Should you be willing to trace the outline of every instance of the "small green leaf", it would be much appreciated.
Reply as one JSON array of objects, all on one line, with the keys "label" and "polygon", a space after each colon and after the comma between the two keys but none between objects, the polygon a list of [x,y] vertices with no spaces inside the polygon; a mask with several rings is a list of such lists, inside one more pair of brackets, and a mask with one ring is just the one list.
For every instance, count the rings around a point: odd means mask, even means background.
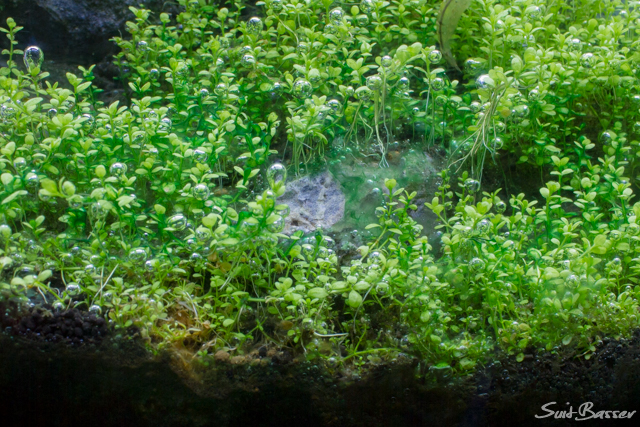
[{"label": "small green leaf", "polygon": [[316,287],[311,289],[308,291],[308,296],[312,298],[316,298],[321,299],[328,297],[328,293],[324,288],[320,287]]},{"label": "small green leaf", "polygon": [[28,192],[24,190],[19,190],[17,191],[16,191],[9,196],[4,199],[1,204],[3,205],[9,203],[16,198],[22,195],[24,195],[28,194]]}]

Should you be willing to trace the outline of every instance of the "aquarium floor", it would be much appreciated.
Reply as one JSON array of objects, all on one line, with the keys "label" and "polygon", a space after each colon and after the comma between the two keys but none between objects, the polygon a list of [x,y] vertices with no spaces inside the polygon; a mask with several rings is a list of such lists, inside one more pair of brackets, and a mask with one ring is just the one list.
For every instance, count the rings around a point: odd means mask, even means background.
[{"label": "aquarium floor", "polygon": [[329,376],[305,363],[273,363],[268,366],[250,366],[219,364],[196,372],[176,363],[176,357],[167,355],[152,358],[132,340],[117,341],[109,337],[102,344],[72,348],[65,344],[36,344],[4,334],[0,334],[0,426],[285,426],[289,425],[318,426],[516,426],[625,425],[621,420],[588,421],[536,419],[535,414],[544,414],[541,405],[555,401],[557,410],[568,401],[575,408],[587,401],[593,402],[595,410],[640,410],[640,331],[628,341],[605,341],[590,360],[558,357],[550,354],[529,357],[522,363],[510,362],[494,363],[472,378],[454,383],[414,380],[415,365],[410,363],[379,367],[362,380],[355,382]]}]

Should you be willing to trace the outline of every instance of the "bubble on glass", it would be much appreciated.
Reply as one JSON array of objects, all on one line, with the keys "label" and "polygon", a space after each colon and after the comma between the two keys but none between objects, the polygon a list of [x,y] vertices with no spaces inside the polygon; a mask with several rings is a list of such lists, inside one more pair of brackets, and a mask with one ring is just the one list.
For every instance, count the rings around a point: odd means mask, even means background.
[{"label": "bubble on glass", "polygon": [[389,286],[388,282],[382,281],[377,284],[375,289],[377,294],[383,296],[388,295],[389,291]]},{"label": "bubble on glass", "polygon": [[304,42],[299,42],[296,48],[297,53],[301,55],[305,55],[309,53],[310,49],[308,44]]},{"label": "bubble on glass", "polygon": [[332,24],[326,24],[324,28],[324,32],[328,34],[333,35],[337,33],[337,28]]},{"label": "bubble on glass", "polygon": [[247,28],[248,33],[255,36],[260,34],[263,28],[263,23],[261,19],[257,17],[252,17],[247,23],[246,29]]},{"label": "bubble on glass", "polygon": [[467,180],[466,178],[464,185],[467,190],[472,193],[479,191],[480,187],[480,182],[474,179],[470,178],[468,178]]},{"label": "bubble on glass", "polygon": [[91,305],[88,311],[90,311],[88,312],[97,316],[100,316],[102,312],[101,306],[93,304],[95,305]]},{"label": "bubble on glass", "polygon": [[611,230],[611,232],[609,234],[609,238],[614,241],[619,241],[622,237],[622,233],[618,230]]},{"label": "bubble on glass", "polygon": [[277,13],[281,12],[282,11],[284,7],[283,2],[282,0],[273,0],[270,2],[270,6],[273,11]]},{"label": "bubble on glass", "polygon": [[341,25],[344,17],[344,11],[340,8],[335,8],[330,11],[329,16],[331,22],[335,25]]},{"label": "bubble on glass", "polygon": [[443,89],[445,85],[444,79],[437,77],[431,81],[431,88],[435,91],[439,91]]},{"label": "bubble on glass", "polygon": [[388,68],[392,65],[393,61],[391,57],[392,56],[386,55],[381,58],[381,63],[382,67],[387,68]]},{"label": "bubble on glass", "polygon": [[378,75],[376,75],[378,74],[367,77],[366,82],[366,86],[370,89],[374,91],[377,91],[381,89],[383,84],[382,78]]},{"label": "bubble on glass", "polygon": [[268,224],[267,228],[270,232],[274,233],[278,233],[283,231],[285,226],[284,218],[280,217],[273,222],[274,223]]},{"label": "bubble on glass", "polygon": [[204,163],[207,161],[208,157],[207,153],[203,150],[199,149],[197,149],[193,151],[193,157],[196,162],[200,163]]},{"label": "bubble on glass", "polygon": [[130,261],[137,263],[141,263],[146,260],[147,256],[147,253],[144,248],[134,248],[129,251],[128,257],[129,256]]},{"label": "bubble on glass", "polygon": [[303,79],[299,79],[294,83],[293,88],[293,94],[297,97],[302,99],[307,98],[311,95],[313,88],[310,82]]},{"label": "bubble on glass", "polygon": [[356,90],[355,95],[357,99],[363,102],[367,102],[368,101],[373,97],[373,92],[370,88],[366,86],[362,86]]},{"label": "bubble on glass", "polygon": [[224,83],[221,83],[217,84],[214,90],[215,94],[219,96],[219,97],[223,97],[227,95],[228,93],[228,88],[226,84]]},{"label": "bubble on glass", "polygon": [[205,99],[209,97],[209,93],[208,89],[204,88],[202,88],[199,93],[200,98],[204,100]]},{"label": "bubble on glass", "polygon": [[30,71],[36,68],[41,68],[44,60],[44,55],[42,51],[39,47],[35,46],[30,46],[25,49],[24,53],[23,58],[24,63],[28,71]]},{"label": "bubble on glass", "polygon": [[158,80],[160,74],[158,70],[159,69],[153,68],[149,71],[149,75],[150,79],[155,81]]},{"label": "bubble on glass", "polygon": [[345,90],[345,95],[348,97],[350,97],[354,95],[355,93],[355,91],[353,87],[352,86],[348,86]]},{"label": "bubble on glass", "polygon": [[327,105],[334,114],[338,112],[341,106],[341,102],[336,99],[332,99],[327,102]]},{"label": "bubble on glass", "polygon": [[485,262],[481,259],[476,257],[472,259],[471,259],[468,264],[470,271],[474,272],[478,272],[484,269],[485,267]]},{"label": "bubble on glass", "polygon": [[149,50],[149,46],[147,42],[143,40],[137,43],[136,47],[139,51],[144,52],[148,52]]},{"label": "bubble on glass", "polygon": [[174,229],[174,230],[181,231],[187,228],[187,218],[182,214],[176,214],[169,218],[167,222],[168,226]]},{"label": "bubble on glass", "polygon": [[428,59],[430,63],[434,65],[440,63],[442,59],[442,53],[438,50],[432,50],[428,55]]},{"label": "bubble on glass", "polygon": [[367,14],[371,14],[373,11],[375,7],[373,0],[362,0],[360,4],[360,10]]},{"label": "bubble on glass", "polygon": [[578,276],[574,274],[570,274],[566,279],[566,283],[573,286],[577,285],[579,282],[580,281]]},{"label": "bubble on glass", "polygon": [[116,162],[111,165],[110,170],[110,174],[117,177],[120,177],[126,174],[127,170],[128,169],[126,164],[120,162]]},{"label": "bubble on glass", "polygon": [[488,220],[484,219],[483,218],[476,226],[476,230],[480,233],[485,233],[490,229],[491,225],[491,224]]},{"label": "bubble on glass", "polygon": [[405,77],[401,77],[398,82],[398,88],[401,90],[405,90],[409,88],[410,82],[409,78]]},{"label": "bubble on glass", "polygon": [[76,283],[72,282],[67,285],[65,291],[66,289],[67,294],[71,296],[75,296],[79,294],[81,290],[80,286]]},{"label": "bubble on glass", "polygon": [[95,118],[90,114],[83,114],[82,117],[84,120],[82,124],[83,131],[88,132],[92,131],[94,129],[95,123]]},{"label": "bubble on glass", "polygon": [[490,143],[490,148],[493,150],[501,150],[504,144],[503,140],[499,137],[494,137]]},{"label": "bubble on glass", "polygon": [[610,145],[612,141],[613,138],[611,132],[607,131],[605,131],[601,133],[600,138],[599,138],[601,143],[604,145]]},{"label": "bubble on glass", "polygon": [[208,199],[210,195],[210,191],[209,187],[205,184],[204,183],[200,183],[200,184],[195,185],[192,190],[193,197],[200,201]]},{"label": "bubble on glass", "polygon": [[482,63],[476,59],[472,58],[470,58],[465,61],[464,67],[466,72],[470,74],[474,75],[481,71],[482,67]]},{"label": "bubble on glass", "polygon": [[476,79],[476,86],[480,89],[486,89],[491,87],[495,84],[494,83],[493,79],[487,74],[483,74]]},{"label": "bubble on glass", "polygon": [[494,206],[496,212],[501,214],[502,212],[503,214],[506,210],[506,203],[500,200],[496,202]]},{"label": "bubble on glass", "polygon": [[26,170],[28,166],[27,163],[26,159],[23,157],[18,157],[14,159],[13,164],[14,167],[17,172],[22,172]]},{"label": "bubble on glass", "polygon": [[595,58],[593,54],[589,52],[587,52],[581,56],[580,63],[583,67],[588,69],[592,68],[595,63]]},{"label": "bubble on glass", "polygon": [[249,68],[254,66],[256,62],[255,57],[250,54],[246,54],[242,56],[241,63],[243,66]]},{"label": "bubble on glass", "polygon": [[94,218],[99,219],[105,218],[109,211],[104,201],[99,200],[92,204],[90,208],[90,212]]},{"label": "bubble on glass", "polygon": [[276,163],[271,165],[267,171],[267,179],[271,187],[273,187],[278,183],[285,183],[287,175],[286,167],[280,163]]},{"label": "bubble on glass", "polygon": [[362,27],[367,25],[369,23],[369,19],[368,16],[363,14],[364,15],[359,15],[356,17],[356,21],[357,25]]},{"label": "bubble on glass", "polygon": [[567,42],[569,50],[574,51],[578,51],[582,49],[582,43],[580,39],[578,38],[572,38],[567,40]]}]

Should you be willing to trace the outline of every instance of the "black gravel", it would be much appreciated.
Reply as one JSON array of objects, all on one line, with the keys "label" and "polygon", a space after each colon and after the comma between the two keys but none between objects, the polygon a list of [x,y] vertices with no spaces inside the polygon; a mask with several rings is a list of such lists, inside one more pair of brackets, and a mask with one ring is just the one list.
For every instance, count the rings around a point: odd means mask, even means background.
[{"label": "black gravel", "polygon": [[20,310],[12,305],[4,303],[0,305],[0,324],[6,334],[27,339],[31,341],[65,344],[75,346],[90,344],[98,344],[108,335],[108,325],[104,318],[88,312],[75,309],[57,311],[49,304],[42,305]]}]

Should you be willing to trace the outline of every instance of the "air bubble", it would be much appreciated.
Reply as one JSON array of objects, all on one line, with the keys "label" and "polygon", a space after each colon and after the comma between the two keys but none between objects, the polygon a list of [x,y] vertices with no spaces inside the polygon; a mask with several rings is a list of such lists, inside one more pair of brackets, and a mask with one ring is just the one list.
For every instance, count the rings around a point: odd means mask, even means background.
[{"label": "air bubble", "polygon": [[96,305],[91,305],[88,311],[92,314],[98,316],[101,314],[102,310],[100,306]]},{"label": "air bubble", "polygon": [[369,19],[367,15],[358,15],[356,18],[356,23],[360,26],[362,27],[367,25],[369,23]]},{"label": "air bubble", "polygon": [[373,95],[373,92],[369,87],[365,86],[361,86],[356,90],[355,95],[357,99],[363,102],[366,102],[370,100]]},{"label": "air bubble", "polygon": [[489,230],[491,225],[489,221],[485,219],[483,220],[481,220],[476,226],[476,230],[480,233],[485,233]]},{"label": "air bubble", "polygon": [[127,171],[127,167],[125,164],[118,162],[115,163],[110,166],[110,171],[111,175],[118,177],[123,176]]},{"label": "air bubble", "polygon": [[470,192],[474,193],[478,191],[480,188],[480,182],[474,179],[469,178],[465,181],[464,185],[466,189]]},{"label": "air bubble", "polygon": [[249,68],[254,66],[256,62],[255,58],[253,55],[249,54],[245,54],[242,58],[241,60],[241,64],[245,67]]},{"label": "air bubble", "polygon": [[204,163],[207,161],[208,157],[207,153],[204,151],[200,149],[196,149],[193,153],[193,157],[196,162],[200,163]]},{"label": "air bubble", "polygon": [[19,157],[14,160],[13,165],[16,171],[18,172],[22,172],[26,170],[27,168],[27,164],[26,159],[22,157]]},{"label": "air bubble", "polygon": [[72,283],[74,282],[70,283],[66,286],[66,291],[69,295],[74,296],[79,294],[81,290],[79,285],[76,283]]},{"label": "air bubble", "polygon": [[25,65],[28,71],[30,71],[35,68],[41,68],[44,60],[44,55],[42,51],[39,47],[35,46],[30,46],[25,49],[23,59]]},{"label": "air bubble", "polygon": [[482,74],[476,81],[476,86],[480,89],[486,89],[493,86],[494,82],[492,78],[487,74]]},{"label": "air bubble", "polygon": [[270,2],[270,6],[272,10],[276,13],[278,13],[282,11],[284,7],[282,0],[273,0]]},{"label": "air bubble", "polygon": [[485,263],[482,259],[478,258],[474,258],[468,263],[469,269],[473,272],[478,272],[484,269],[485,267]]},{"label": "air bubble", "polygon": [[138,50],[142,52],[146,52],[149,51],[149,47],[147,42],[145,41],[139,41],[136,46]]},{"label": "air bubble", "polygon": [[263,23],[261,19],[257,17],[252,17],[247,23],[246,27],[248,33],[255,36],[256,35],[260,34],[263,28]]},{"label": "air bubble", "polygon": [[435,91],[439,91],[443,89],[445,85],[444,79],[443,79],[439,77],[434,79],[431,82],[431,88]]},{"label": "air bubble", "polygon": [[299,55],[305,55],[309,53],[310,49],[308,44],[304,42],[301,42],[297,45],[296,50]]},{"label": "air bubble", "polygon": [[499,137],[495,137],[491,142],[490,148],[493,150],[498,150],[502,149],[503,145],[504,144],[502,139]]},{"label": "air bubble", "polygon": [[360,10],[367,14],[371,14],[373,11],[375,7],[373,0],[362,0],[360,4]]},{"label": "air bubble", "polygon": [[279,163],[274,163],[267,171],[267,178],[269,183],[272,188],[278,183],[285,183],[287,175],[286,167]]},{"label": "air bubble", "polygon": [[368,88],[374,91],[378,91],[382,88],[383,82],[380,76],[378,75],[371,75],[373,76],[369,76],[366,80],[366,84]]},{"label": "air bubble", "polygon": [[335,8],[330,11],[329,16],[331,22],[335,25],[341,25],[344,17],[344,11],[340,8]]},{"label": "air bubble", "polygon": [[588,69],[592,68],[595,62],[595,58],[593,54],[589,52],[584,54],[581,57],[580,62],[583,67]]},{"label": "air bubble", "polygon": [[202,183],[195,185],[192,190],[192,193],[194,197],[198,200],[205,200],[209,198],[210,194],[210,190],[206,184]]},{"label": "air bubble", "polygon": [[147,256],[147,253],[144,248],[135,248],[130,250],[128,255],[130,260],[133,262],[137,263],[141,263],[146,260]]},{"label": "air bubble", "polygon": [[267,228],[270,232],[274,233],[278,233],[283,231],[285,226],[285,223],[282,217],[281,217],[277,219],[272,223],[267,226]]},{"label": "air bubble", "polygon": [[442,53],[438,50],[432,50],[428,55],[428,59],[430,63],[435,65],[436,64],[440,63],[442,59]]},{"label": "air bubble", "polygon": [[224,83],[219,83],[214,90],[215,94],[221,97],[223,97],[227,95],[228,93],[228,88],[226,84]]},{"label": "air bubble", "polygon": [[169,228],[170,227],[178,231],[180,231],[184,230],[187,226],[187,218],[182,214],[176,214],[169,218],[167,224],[168,222]]},{"label": "air bubble", "polygon": [[293,88],[293,94],[297,97],[302,99],[307,98],[311,95],[313,88],[310,82],[303,79],[299,79],[294,83]]}]

